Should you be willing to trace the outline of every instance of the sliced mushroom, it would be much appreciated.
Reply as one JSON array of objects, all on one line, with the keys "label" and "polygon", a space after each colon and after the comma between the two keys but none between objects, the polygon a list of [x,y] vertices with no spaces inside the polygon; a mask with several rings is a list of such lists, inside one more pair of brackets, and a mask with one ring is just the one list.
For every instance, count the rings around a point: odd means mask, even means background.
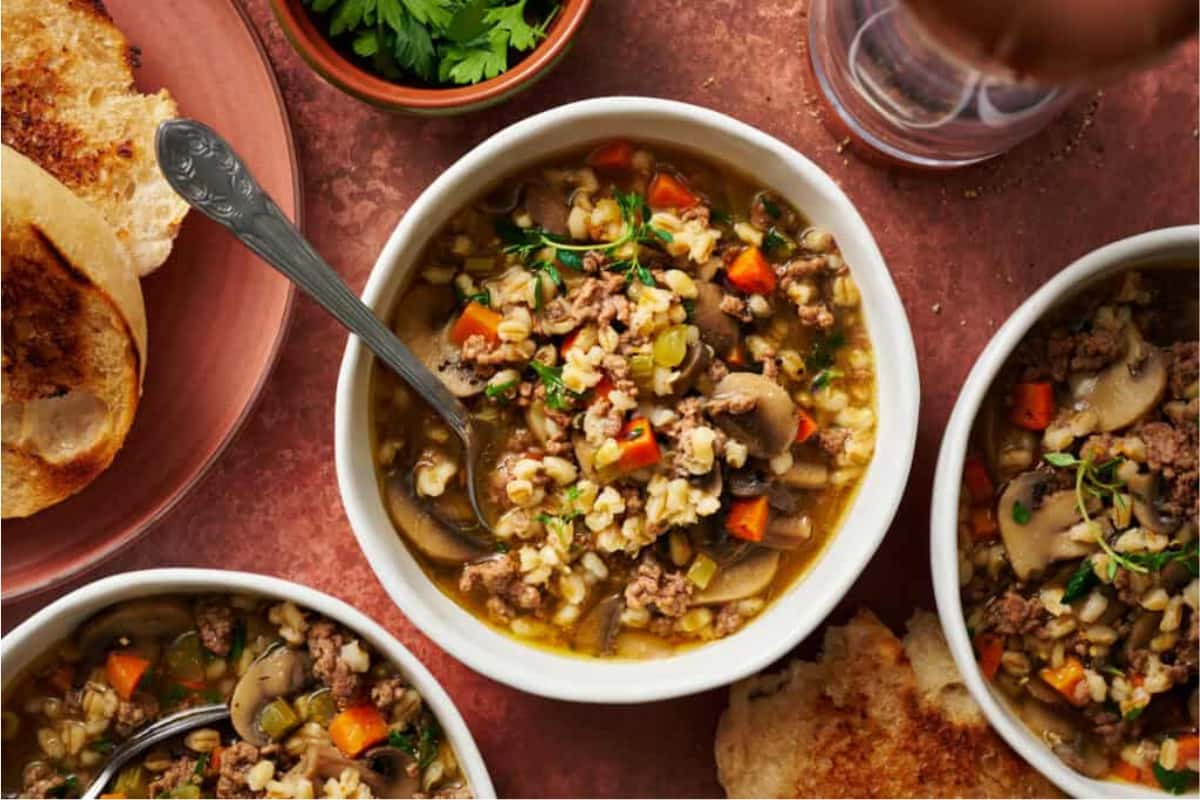
[{"label": "sliced mushroom", "polygon": [[678,373],[671,385],[673,397],[680,397],[690,390],[707,368],[710,360],[711,348],[702,342],[693,342],[688,347],[683,361],[678,368]]},{"label": "sliced mushroom", "polygon": [[1153,473],[1137,473],[1128,479],[1127,485],[1133,497],[1133,512],[1141,526],[1159,534],[1171,534],[1179,527],[1179,521],[1164,513],[1162,509],[1157,476]]},{"label": "sliced mushroom", "polygon": [[560,425],[547,414],[544,402],[540,400],[536,400],[527,407],[525,414],[526,423],[533,434],[541,444],[545,445],[557,436],[560,432]]},{"label": "sliced mushroom", "polygon": [[725,376],[714,388],[713,401],[740,395],[753,397],[756,403],[753,409],[741,414],[722,413],[717,416],[717,421],[726,432],[746,445],[750,455],[762,458],[771,458],[787,450],[795,439],[798,422],[795,406],[786,390],[769,378],[753,372],[734,372]]},{"label": "sliced mushroom", "polygon": [[481,544],[470,539],[462,531],[453,529],[436,518],[412,497],[406,482],[400,475],[391,475],[386,482],[386,494],[387,504],[393,523],[412,545],[427,558],[439,564],[460,564],[479,558],[487,552]]},{"label": "sliced mushroom", "polygon": [[525,206],[535,224],[541,228],[555,235],[566,235],[568,231],[568,208],[565,200],[551,187],[541,182],[529,182],[525,188]]},{"label": "sliced mushroom", "polygon": [[[1017,476],[1007,485],[999,503],[997,514],[1001,535],[1011,564],[1019,579],[1025,580],[1043,571],[1051,562],[1084,556],[1096,548],[1096,543],[1075,541],[1068,534],[1069,529],[1081,520],[1075,491],[1070,490],[1050,491],[1050,474],[1030,470]],[[1096,498],[1088,496],[1089,512],[1099,509],[1100,504]],[[1028,520],[1023,524],[1015,519],[1022,516],[1022,508],[1029,513]]]},{"label": "sliced mushroom", "polygon": [[1136,652],[1148,646],[1149,642],[1158,632],[1163,613],[1143,610],[1133,622],[1126,637],[1122,650],[1122,654],[1126,663],[1131,663]]},{"label": "sliced mushroom", "polygon": [[829,476],[829,469],[824,463],[816,462],[796,461],[788,471],[778,477],[780,483],[794,489],[817,489],[824,488],[828,482]]},{"label": "sliced mushroom", "polygon": [[738,469],[729,471],[728,482],[730,494],[741,498],[761,496],[767,492],[769,486],[769,482],[760,471],[751,467],[743,467]]},{"label": "sliced mushroom", "polygon": [[594,457],[597,447],[590,444],[582,434],[577,433],[572,438],[573,447],[576,459],[585,478],[593,481],[597,480],[597,472],[594,466]]},{"label": "sliced mushroom", "polygon": [[167,639],[174,638],[191,629],[194,624],[192,611],[186,603],[180,600],[156,597],[132,600],[120,603],[98,614],[82,626],[78,641],[81,653],[87,658],[99,656],[121,638]]},{"label": "sliced mushroom", "polygon": [[990,474],[997,477],[999,482],[1003,483],[1021,472],[1034,466],[1039,440],[1035,433],[1012,425],[1003,403],[999,389],[994,387],[984,401],[976,421],[976,427]]},{"label": "sliced mushroom", "polygon": [[1072,388],[1076,401],[1094,410],[1099,418],[1099,430],[1106,432],[1125,427],[1143,417],[1155,407],[1166,388],[1167,376],[1166,359],[1157,347],[1144,341],[1136,328],[1130,324],[1126,327],[1125,340],[1126,346],[1124,358],[1093,375],[1072,378]]},{"label": "sliced mushroom", "polygon": [[812,536],[812,519],[806,514],[797,515],[793,513],[772,513],[760,545],[777,550],[791,550],[802,546],[810,541]]},{"label": "sliced mushroom", "polygon": [[620,620],[624,605],[621,595],[615,594],[601,600],[584,615],[576,628],[572,641],[576,651],[593,655],[610,655],[613,651],[615,638],[620,626]]},{"label": "sliced mushroom", "polygon": [[697,282],[698,295],[695,300],[692,321],[700,330],[701,340],[710,345],[719,357],[725,358],[739,345],[741,337],[738,322],[720,309],[723,293],[719,286],[709,281]]},{"label": "sliced mushroom", "polygon": [[230,720],[238,735],[255,746],[262,747],[270,743],[272,739],[260,727],[260,716],[264,708],[274,700],[302,690],[313,681],[312,662],[307,653],[281,644],[269,650],[253,662],[237,682],[230,700]]},{"label": "sliced mushroom", "polygon": [[761,548],[750,551],[744,558],[725,566],[720,567],[706,588],[694,596],[692,601],[693,605],[714,605],[747,598],[761,593],[769,587],[778,570],[780,555],[776,550]]},{"label": "sliced mushroom", "polygon": [[614,644],[614,655],[623,658],[642,661],[669,657],[675,654],[675,649],[670,643],[660,637],[641,631],[632,630],[623,632],[616,637]]},{"label": "sliced mushroom", "polygon": [[487,194],[476,206],[485,213],[499,215],[511,213],[519,205],[524,187],[524,182],[506,182]]},{"label": "sliced mushroom", "polygon": [[380,798],[408,798],[417,796],[421,790],[421,772],[414,757],[400,748],[388,745],[374,748],[365,753],[365,762],[370,768],[358,767],[361,779],[371,787],[373,795]]},{"label": "sliced mushroom", "polygon": [[462,363],[459,348],[450,340],[448,332],[454,321],[452,316],[456,306],[456,299],[451,287],[420,283],[405,294],[405,314],[399,318],[396,330],[397,335],[423,363],[436,373],[452,394],[461,397],[469,397],[484,391],[486,380],[478,376],[473,369]]}]

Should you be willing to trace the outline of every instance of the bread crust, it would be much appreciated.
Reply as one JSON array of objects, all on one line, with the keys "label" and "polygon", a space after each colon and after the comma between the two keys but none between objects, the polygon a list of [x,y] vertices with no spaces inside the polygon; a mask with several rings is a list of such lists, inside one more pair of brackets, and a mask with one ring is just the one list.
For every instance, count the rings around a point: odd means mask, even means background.
[{"label": "bread crust", "polygon": [[911,622],[904,644],[870,612],[862,611],[847,626],[827,628],[822,656],[816,663],[795,660],[781,672],[752,677],[731,687],[730,705],[719,722],[715,748],[719,779],[730,797],[1055,797],[1061,793],[1009,749],[990,727],[961,682],[934,615],[921,611]]},{"label": "bread crust", "polygon": [[146,320],[140,286],[127,253],[99,213],[26,158],[4,146],[0,171],[2,185],[0,238],[3,375],[3,484],[2,513],[5,518],[31,515],[83,489],[110,465],[131,428],[140,395],[146,350]]},{"label": "bread crust", "polygon": [[171,190],[156,163],[154,139],[158,123],[178,115],[175,102],[165,90],[147,96],[137,92],[133,72],[139,58],[98,0],[6,0],[0,7],[0,32],[3,54],[3,113],[0,124],[3,142],[24,154],[104,214],[121,242],[129,249],[136,271],[144,276],[166,260],[188,205]]}]

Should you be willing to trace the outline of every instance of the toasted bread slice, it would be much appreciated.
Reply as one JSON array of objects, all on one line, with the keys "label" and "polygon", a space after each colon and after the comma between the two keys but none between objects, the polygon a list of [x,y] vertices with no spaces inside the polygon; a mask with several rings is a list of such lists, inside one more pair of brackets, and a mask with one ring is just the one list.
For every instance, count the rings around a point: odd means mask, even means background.
[{"label": "toasted bread slice", "polygon": [[732,686],[730,705],[720,720],[715,746],[719,778],[730,797],[1059,797],[1059,791],[1013,753],[993,731],[963,686],[934,615],[920,611],[909,623],[909,633],[903,644],[870,612],[860,612],[847,626],[827,628],[823,652],[817,664],[796,660],[781,672],[753,677]]},{"label": "toasted bread slice", "polygon": [[175,102],[165,90],[143,96],[135,89],[133,71],[137,55],[98,0],[5,0],[0,6],[3,100],[2,141],[32,159],[102,213],[129,250],[137,273],[145,275],[165,262],[188,206],[169,187],[156,163],[154,135],[160,122],[178,116]]},{"label": "toasted bread slice", "polygon": [[2,346],[2,494],[0,512],[4,518],[29,516],[81,490],[110,465],[130,429],[139,400],[146,352],[146,320],[140,284],[126,251],[100,213],[35,164],[6,146],[0,157],[0,342]]}]

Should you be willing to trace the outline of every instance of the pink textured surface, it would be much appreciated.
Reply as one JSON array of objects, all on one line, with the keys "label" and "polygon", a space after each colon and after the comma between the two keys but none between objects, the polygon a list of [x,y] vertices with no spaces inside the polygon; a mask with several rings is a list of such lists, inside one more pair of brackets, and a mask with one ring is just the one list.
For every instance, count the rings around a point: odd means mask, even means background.
[{"label": "pink textured surface", "polygon": [[[826,169],[841,183],[875,232],[911,318],[920,358],[923,402],[918,452],[908,493],[888,540],[833,619],[842,620],[858,605],[872,606],[889,624],[900,625],[915,606],[933,607],[927,567],[927,513],[937,447],[958,387],[994,329],[1030,292],[1067,263],[1104,242],[1148,229],[1197,221],[1197,47],[1191,42],[1154,69],[1107,87],[1092,112],[1085,97],[1052,127],[1005,158],[953,174],[936,176],[881,171],[842,151],[820,125],[803,61],[804,4],[789,0],[690,2],[686,0],[605,0],[597,4],[575,47],[555,72],[512,103],[469,117],[429,120],[391,116],[352,100],[316,79],[283,40],[264,0],[246,0],[279,75],[294,126],[303,170],[308,235],[356,290],[361,287],[378,251],[399,217],[428,182],[465,150],[508,123],[568,100],[607,94],[659,95],[706,105],[734,115],[790,143]],[[299,301],[283,355],[254,417],[205,481],[157,530],[93,575],[168,564],[230,567],[286,576],[351,601],[393,631],[421,657],[457,701],[483,750],[499,793],[512,796],[702,796],[719,794],[712,754],[713,736],[725,691],[639,707],[589,707],[537,699],[505,688],[457,664],[416,631],[386,597],[357,548],[340,505],[333,468],[332,410],[336,374],[345,336],[307,301]],[[51,598],[44,596],[4,608],[6,630]]]}]

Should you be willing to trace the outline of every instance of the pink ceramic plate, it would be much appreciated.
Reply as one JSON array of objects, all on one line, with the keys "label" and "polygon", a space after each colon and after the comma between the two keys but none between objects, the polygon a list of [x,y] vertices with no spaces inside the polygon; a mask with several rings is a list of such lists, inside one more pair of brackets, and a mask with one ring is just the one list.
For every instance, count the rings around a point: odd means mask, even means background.
[{"label": "pink ceramic plate", "polygon": [[[225,231],[193,211],[187,217],[170,260],[143,282],[149,326],[148,359],[144,394],[131,435],[109,470],[81,493],[28,519],[7,521],[3,527],[2,592],[5,601],[51,586],[93,565],[135,540],[168,512],[205,473],[246,418],[278,353],[291,307],[292,285],[234,241]],[[136,75],[143,91],[169,87],[184,115],[209,123],[233,144],[261,183],[290,217],[298,221],[301,206],[299,180],[287,115],[266,56],[250,24],[233,0],[190,0],[184,3],[148,3],[143,0],[104,0],[107,8],[133,45],[141,48],[141,66]]]}]

